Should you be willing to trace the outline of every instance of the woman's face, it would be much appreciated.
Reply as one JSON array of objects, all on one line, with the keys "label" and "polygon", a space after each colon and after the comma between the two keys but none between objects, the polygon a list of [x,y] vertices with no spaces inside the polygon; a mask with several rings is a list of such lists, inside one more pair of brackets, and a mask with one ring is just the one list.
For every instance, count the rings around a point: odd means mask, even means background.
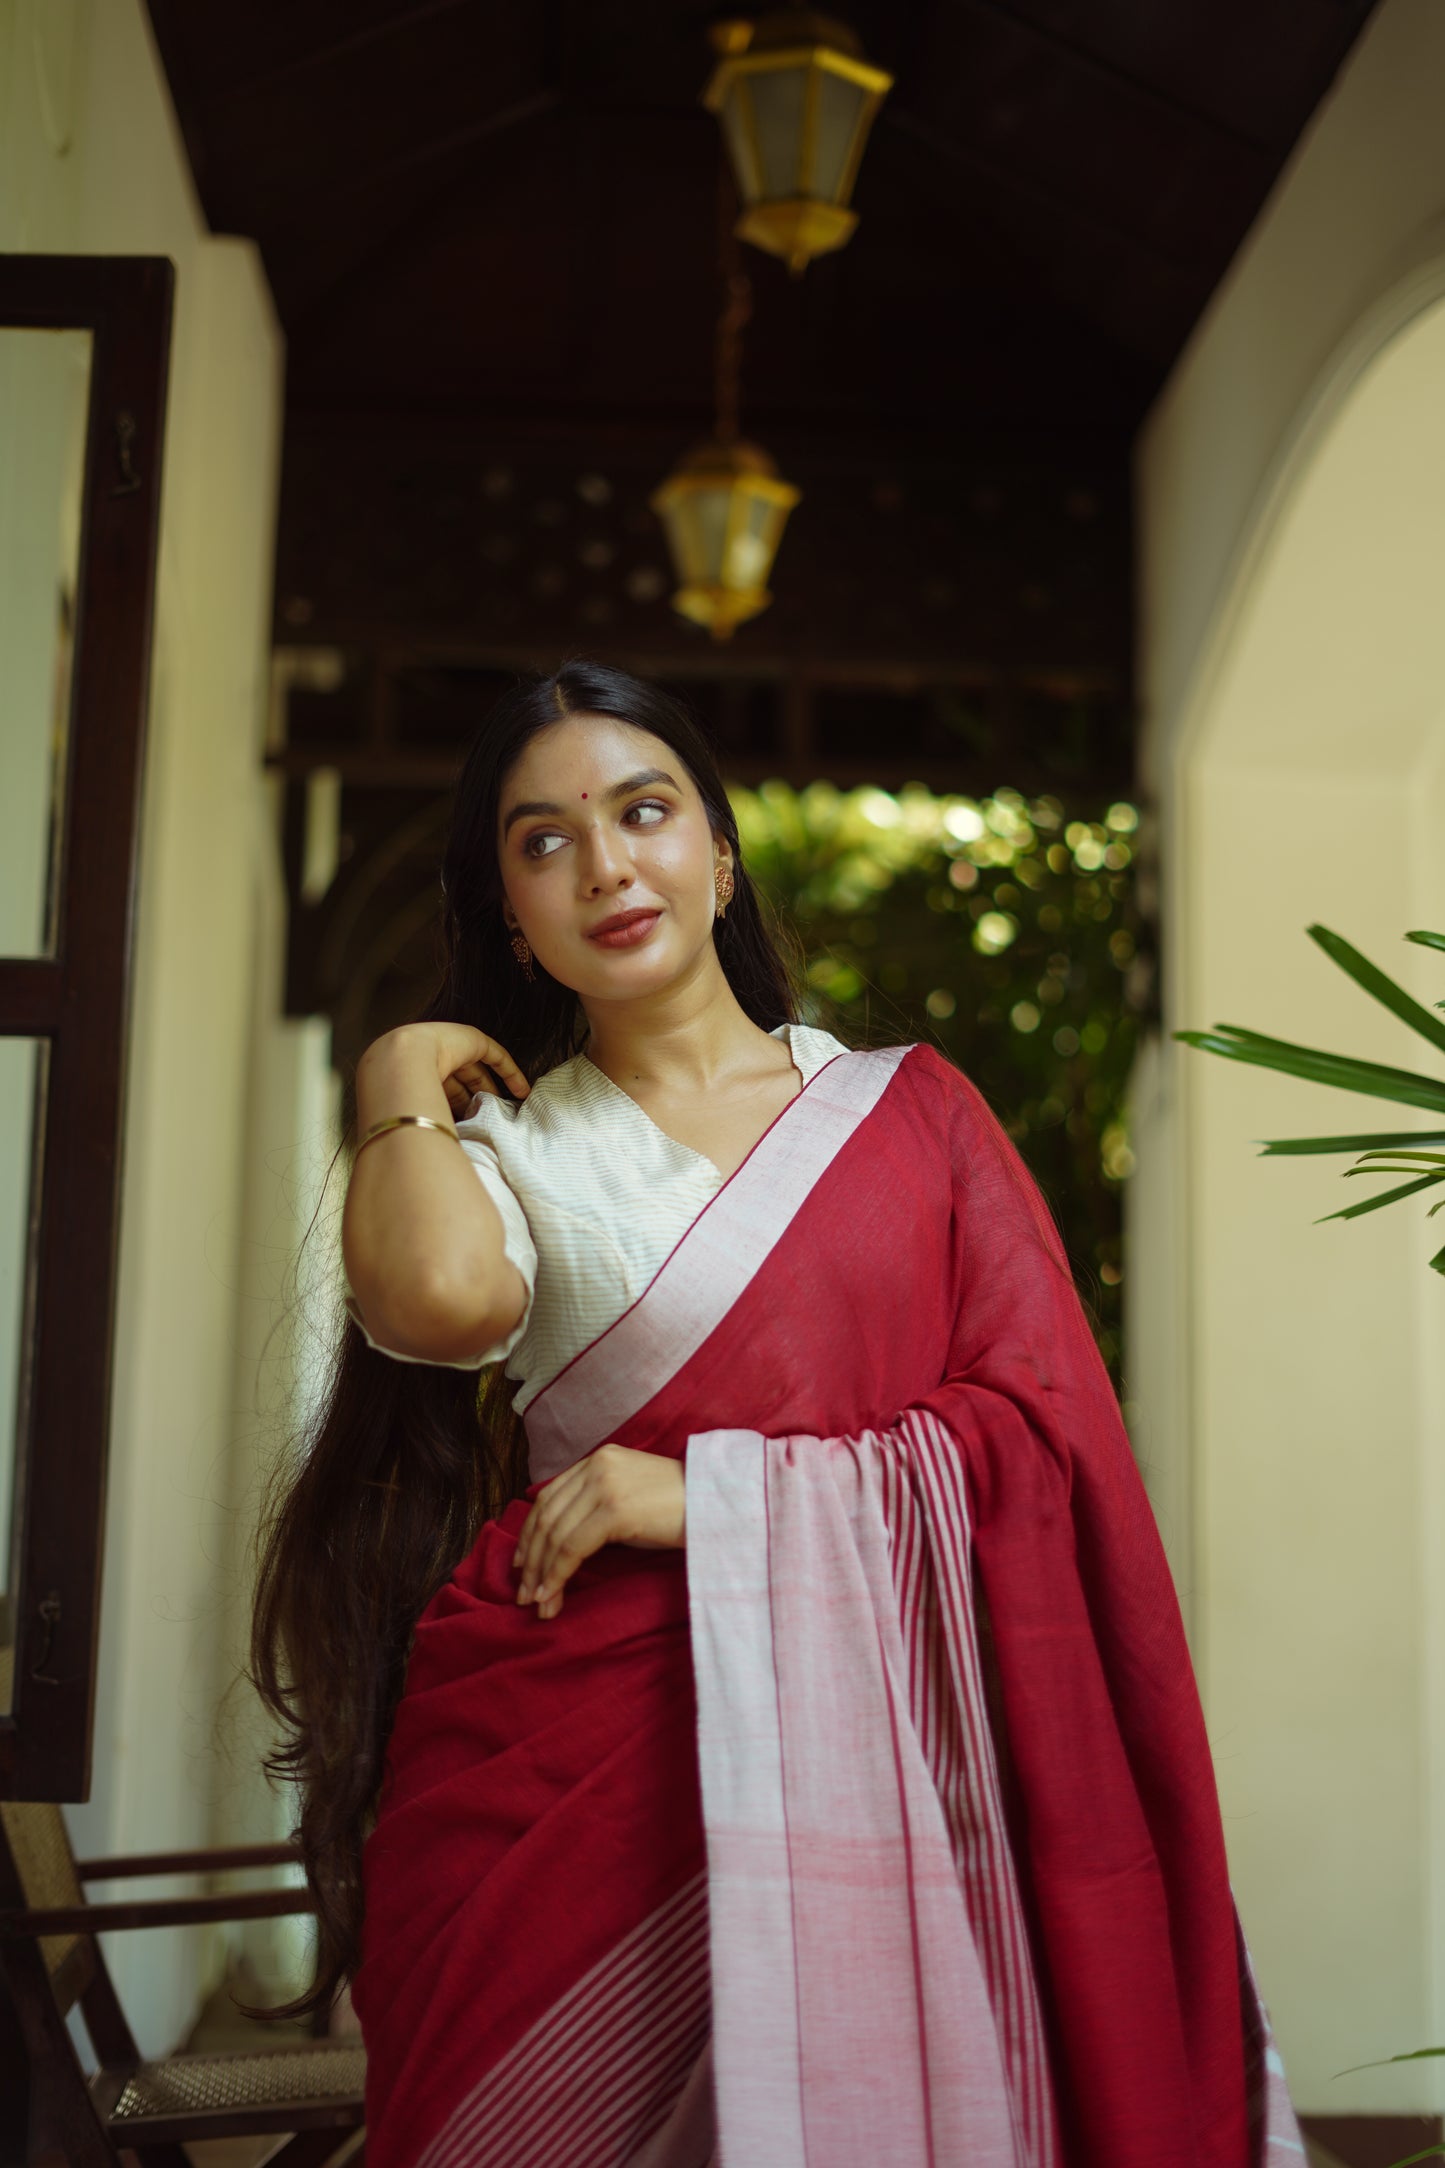
[{"label": "woman's face", "polygon": [[553,977],[586,1000],[633,999],[662,990],[714,955],[715,868],[733,863],[728,843],[714,839],[700,796],[683,762],[668,744],[635,726],[606,717],[576,714],[534,735],[504,781],[499,803],[498,848],[507,924],[523,932],[537,959]]}]

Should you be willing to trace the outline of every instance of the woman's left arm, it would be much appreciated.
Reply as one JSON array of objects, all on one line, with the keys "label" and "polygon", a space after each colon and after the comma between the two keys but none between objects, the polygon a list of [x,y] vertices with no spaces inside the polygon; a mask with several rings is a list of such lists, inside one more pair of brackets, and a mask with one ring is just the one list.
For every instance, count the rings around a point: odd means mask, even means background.
[{"label": "woman's left arm", "polygon": [[685,1482],[682,1461],[608,1442],[598,1447],[549,1483],[533,1505],[520,1535],[513,1565],[521,1571],[518,1604],[536,1603],[538,1617],[552,1619],[562,1608],[564,1584],[587,1558],[612,1541],[642,1548],[677,1549],[685,1546]]}]

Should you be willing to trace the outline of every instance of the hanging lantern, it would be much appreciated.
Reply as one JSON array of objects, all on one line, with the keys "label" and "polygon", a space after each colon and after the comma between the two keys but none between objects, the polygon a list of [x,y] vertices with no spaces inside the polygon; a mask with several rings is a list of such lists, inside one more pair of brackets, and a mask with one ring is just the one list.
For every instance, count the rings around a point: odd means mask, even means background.
[{"label": "hanging lantern", "polygon": [[799,499],[799,490],[777,476],[773,461],[755,445],[714,440],[692,450],[650,500],[665,528],[679,584],[672,603],[681,614],[709,629],[715,639],[728,639],[736,626],[765,609],[772,600],[766,584],[788,514]]},{"label": "hanging lantern", "polygon": [[721,196],[719,229],[723,293],[715,346],[715,426],[712,438],[689,453],[650,499],[664,526],[679,584],[671,600],[679,613],[708,629],[716,641],[730,638],[735,627],[768,607],[771,597],[766,584],[788,514],[799,500],[800,491],[777,475],[774,463],[758,446],[741,440],[739,423],[742,335],[751,313],[751,284],[742,268],[732,223],[730,191]]},{"label": "hanging lantern", "polygon": [[709,33],[721,59],[702,99],[719,117],[743,207],[736,229],[740,237],[787,262],[797,275],[812,258],[844,246],[859,221],[849,204],[869,128],[893,78],[863,60],[860,43],[852,30],[802,6],[753,21],[726,21]]}]

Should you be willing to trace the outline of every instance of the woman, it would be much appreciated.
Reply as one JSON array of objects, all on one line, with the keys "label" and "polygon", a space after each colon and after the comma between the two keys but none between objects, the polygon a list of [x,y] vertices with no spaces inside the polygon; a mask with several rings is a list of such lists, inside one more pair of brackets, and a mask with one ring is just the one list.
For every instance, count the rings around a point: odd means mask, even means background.
[{"label": "woman", "polygon": [[356,1075],[359,1141],[342,1229],[353,1320],[330,1408],[269,1540],[257,1616],[258,1677],[293,1734],[278,1763],[302,1780],[302,1840],[320,1911],[319,2002],[349,1973],[368,2049],[370,2168],[879,2168],[1222,2168],[1300,2160],[1301,2145],[1236,1929],[1206,1742],[1171,1585],[1111,1391],[1042,1199],[975,1089],[927,1045],[858,1052],[801,1025],[739,856],[736,825],[705,744],[673,701],[621,673],[577,663],[503,700],[467,762],[445,867],[448,973],[429,1020],[377,1040]]}]

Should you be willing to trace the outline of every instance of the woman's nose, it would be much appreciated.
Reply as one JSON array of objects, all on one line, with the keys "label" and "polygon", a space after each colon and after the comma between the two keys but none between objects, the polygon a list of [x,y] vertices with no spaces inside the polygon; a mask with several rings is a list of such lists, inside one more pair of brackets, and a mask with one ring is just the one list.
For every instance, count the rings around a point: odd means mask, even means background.
[{"label": "woman's nose", "polygon": [[630,856],[622,839],[601,825],[586,838],[582,854],[582,868],[584,884],[592,888],[605,888],[625,885],[633,878]]}]

